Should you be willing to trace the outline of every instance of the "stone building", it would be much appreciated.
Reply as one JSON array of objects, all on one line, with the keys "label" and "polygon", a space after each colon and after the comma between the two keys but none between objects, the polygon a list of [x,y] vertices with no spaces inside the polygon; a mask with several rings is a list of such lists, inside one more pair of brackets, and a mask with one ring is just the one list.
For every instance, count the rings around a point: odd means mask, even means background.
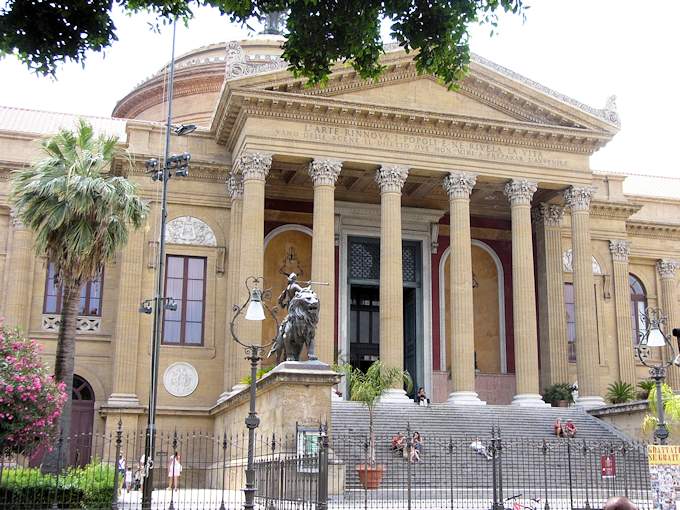
[{"label": "stone building", "polygon": [[[676,253],[680,246],[680,201],[623,193],[624,175],[594,173],[588,158],[615,136],[620,125],[614,107],[594,109],[477,56],[459,90],[449,91],[431,76],[418,75],[411,57],[394,47],[383,56],[384,74],[374,82],[363,81],[349,66],[336,66],[325,88],[310,88],[287,71],[275,38],[209,45],[178,58],[173,100],[174,122],[198,124],[196,133],[171,139],[171,152],[191,152],[190,176],[170,181],[166,289],[181,304],[177,312],[166,313],[160,362],[159,423],[187,429],[209,427],[249,367],[227,332],[233,304],[245,298],[245,277],[262,274],[275,297],[285,287],[286,273],[295,272],[303,279],[330,283],[316,288],[322,303],[317,352],[323,362],[343,360],[364,368],[375,358],[406,369],[435,401],[539,405],[541,389],[554,382],[578,382],[580,405],[599,406],[608,384],[618,380],[634,383],[648,375],[633,354],[642,327],[638,314],[647,306],[662,307],[672,325],[680,325]],[[90,118],[98,130],[118,135],[135,162],[131,172],[119,161],[112,168],[137,182],[153,209],[147,228],[132,235],[127,246],[83,292],[77,342],[76,374],[83,401],[75,407],[86,426],[104,427],[107,418],[123,416],[129,426],[142,429],[148,392],[152,318],[138,312],[141,301],[152,297],[157,253],[160,184],[145,176],[145,160],[163,155],[167,69],[163,69],[121,99],[108,119]],[[30,164],[38,155],[36,140],[74,122],[72,115],[0,107],[0,310],[7,323],[18,326],[45,344],[47,358],[54,352],[61,294],[51,281],[49,261],[33,256],[31,233],[12,217],[7,197],[10,172]],[[270,323],[242,323],[240,336],[267,342],[275,334]],[[672,368],[669,378],[680,387],[680,369]],[[405,399],[404,390],[394,389],[387,398]]]}]

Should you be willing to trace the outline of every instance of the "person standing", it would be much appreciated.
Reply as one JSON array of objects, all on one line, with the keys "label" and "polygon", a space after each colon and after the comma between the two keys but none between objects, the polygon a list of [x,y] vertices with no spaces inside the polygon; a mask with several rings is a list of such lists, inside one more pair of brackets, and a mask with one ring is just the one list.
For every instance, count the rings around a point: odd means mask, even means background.
[{"label": "person standing", "polygon": [[176,452],[170,459],[168,467],[169,490],[177,490],[179,487],[179,480],[181,475],[182,469],[180,454]]}]

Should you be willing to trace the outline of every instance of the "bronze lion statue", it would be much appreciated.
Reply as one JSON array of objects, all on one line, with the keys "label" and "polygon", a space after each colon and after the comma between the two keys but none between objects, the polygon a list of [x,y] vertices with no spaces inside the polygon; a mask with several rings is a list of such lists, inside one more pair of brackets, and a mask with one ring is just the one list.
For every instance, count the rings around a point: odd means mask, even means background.
[{"label": "bronze lion statue", "polygon": [[299,361],[301,352],[306,344],[309,361],[318,359],[315,353],[315,334],[319,319],[319,311],[320,305],[318,297],[314,290],[308,286],[296,292],[295,296],[290,301],[288,307],[288,313],[280,325],[276,339],[269,355],[276,354],[277,364],[283,359],[287,361]]}]

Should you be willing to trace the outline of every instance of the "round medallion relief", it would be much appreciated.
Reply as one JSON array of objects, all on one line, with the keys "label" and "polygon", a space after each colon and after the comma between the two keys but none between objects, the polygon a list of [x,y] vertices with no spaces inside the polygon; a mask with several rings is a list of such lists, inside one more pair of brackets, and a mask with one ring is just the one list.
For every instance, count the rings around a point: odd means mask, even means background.
[{"label": "round medallion relief", "polygon": [[198,374],[196,370],[191,364],[184,362],[176,362],[167,367],[163,376],[163,384],[167,392],[176,397],[186,397],[194,392],[198,385]]}]

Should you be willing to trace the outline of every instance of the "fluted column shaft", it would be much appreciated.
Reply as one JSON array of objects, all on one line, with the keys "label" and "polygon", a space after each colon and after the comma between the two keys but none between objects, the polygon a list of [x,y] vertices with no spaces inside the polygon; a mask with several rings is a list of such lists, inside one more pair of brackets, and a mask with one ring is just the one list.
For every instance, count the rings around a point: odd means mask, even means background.
[{"label": "fluted column shaft", "polygon": [[243,284],[240,273],[241,228],[243,205],[243,180],[241,175],[232,172],[227,180],[227,191],[231,199],[228,253],[229,257],[228,264],[227,303],[227,320],[225,355],[224,363],[225,371],[224,378],[223,395],[227,394],[231,389],[246,374],[248,367],[242,361],[236,350],[237,346],[231,337],[229,325],[233,315],[232,306],[240,303],[240,289]]},{"label": "fluted column shaft", "polygon": [[561,231],[561,223],[563,215],[563,208],[557,205],[547,204],[540,204],[533,212],[536,227],[538,291],[538,302],[542,308],[539,313],[540,349],[542,388],[557,383],[563,383],[569,381],[568,366],[568,341],[567,341],[562,260]]},{"label": "fluted column shaft", "polygon": [[7,288],[12,290],[5,295],[3,316],[9,326],[19,327],[24,331],[28,330],[30,303],[30,291],[33,285],[26,280],[32,281],[33,264],[36,257],[33,251],[32,232],[22,224],[12,210],[10,223],[12,236],[8,252],[8,258],[5,271],[7,276]]},{"label": "fluted column shaft", "polygon": [[[240,156],[235,165],[236,173],[241,175],[243,180],[243,192],[240,239],[238,302],[243,303],[247,298],[247,291],[244,283],[249,276],[262,277],[264,270],[264,215],[265,181],[270,169],[272,160],[271,155],[263,153],[247,152]],[[262,325],[260,321],[241,320],[239,324],[239,338],[245,343],[260,343],[262,335]],[[246,369],[245,364],[241,361],[238,373],[242,372]]]},{"label": "fluted column shaft", "polygon": [[335,361],[334,337],[335,285],[334,196],[336,181],[341,170],[341,161],[326,159],[316,159],[310,163],[309,171],[314,187],[313,226],[312,251],[312,281],[327,283],[329,285],[316,285],[315,289],[320,301],[319,321],[316,333],[316,354],[322,362],[331,363]]},{"label": "fluted column shaft", "polygon": [[[380,268],[380,359],[388,367],[403,369],[404,350],[403,345],[403,286],[401,220],[401,190],[408,175],[408,169],[404,167],[384,165],[376,173],[376,180],[381,190]],[[402,383],[398,381],[392,391],[386,395],[385,401],[397,398],[405,398],[405,393],[402,388]]]},{"label": "fluted column shaft", "polygon": [[543,405],[539,392],[538,365],[537,330],[531,218],[530,200],[537,189],[537,183],[524,179],[516,179],[506,184],[504,191],[511,203],[512,235],[513,312],[515,360],[516,394],[512,402],[516,405]]},{"label": "fluted column shaft", "polygon": [[600,395],[600,390],[598,369],[599,361],[595,311],[594,283],[592,273],[592,255],[589,222],[589,210],[593,189],[588,187],[571,187],[565,193],[565,200],[571,211],[572,245],[576,332],[576,358],[579,396],[577,404],[587,408],[603,406],[604,401]]},{"label": "fluted column shaft", "polygon": [[625,240],[611,240],[609,245],[612,256],[614,293],[615,303],[618,359],[618,379],[634,386],[637,381],[635,365],[635,357],[633,347],[633,338],[631,318],[631,305],[628,262],[630,247],[630,243]]},{"label": "fluted column shaft", "polygon": [[145,236],[143,231],[139,230],[131,232],[128,243],[121,253],[119,288],[116,318],[114,349],[113,378],[112,393],[109,398],[109,405],[126,405],[139,406],[139,399],[137,393],[137,374],[138,350],[140,334],[140,315],[129,311],[135,310],[143,299],[142,290],[144,251]]},{"label": "fluted column shaft", "polygon": [[449,280],[450,287],[448,296],[451,328],[449,334],[450,355],[453,387],[448,402],[453,405],[466,405],[483,404],[475,391],[474,344],[474,318],[472,284],[471,242],[469,202],[472,190],[476,182],[476,175],[462,172],[452,173],[444,178],[443,185],[449,197],[450,213],[450,247]]},{"label": "fluted column shaft", "polygon": [[[657,262],[657,270],[661,278],[662,310],[666,317],[666,323],[664,333],[670,335],[673,328],[680,328],[680,317],[677,311],[676,304],[677,300],[675,280],[676,273],[680,265],[677,261],[670,259],[662,259]],[[671,366],[667,370],[667,378],[666,382],[675,390],[680,390],[680,367]],[[676,339],[671,339],[674,343]]]}]

